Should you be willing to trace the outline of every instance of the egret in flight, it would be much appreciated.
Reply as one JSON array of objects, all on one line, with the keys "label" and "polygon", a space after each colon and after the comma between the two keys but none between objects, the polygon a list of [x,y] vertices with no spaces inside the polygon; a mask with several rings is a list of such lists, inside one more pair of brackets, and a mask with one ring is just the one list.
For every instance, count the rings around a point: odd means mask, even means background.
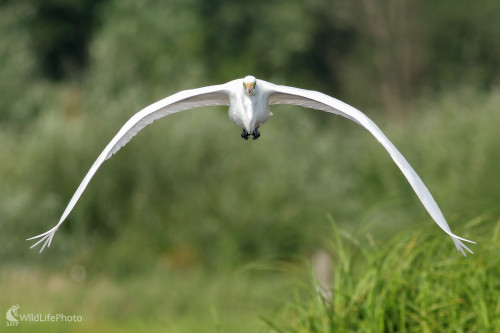
[{"label": "egret in flight", "polygon": [[373,121],[360,111],[353,107],[339,100],[319,92],[279,85],[264,81],[251,76],[247,76],[242,79],[237,79],[223,84],[182,91],[163,99],[144,108],[129,119],[105,148],[91,167],[74,194],[57,224],[51,229],[27,240],[39,239],[30,248],[42,244],[40,252],[50,245],[54,235],[76,204],[85,189],[96,172],[102,164],[125,145],[142,129],[156,120],[174,113],[198,107],[225,105],[229,107],[228,112],[230,120],[242,129],[241,137],[247,141],[251,135],[254,141],[260,137],[259,127],[271,116],[270,105],[279,104],[290,104],[320,110],[345,117],[357,123],[365,128],[382,144],[406,178],[427,211],[441,229],[451,237],[457,249],[465,256],[465,250],[473,253],[462,241],[475,243],[455,235],[451,230],[438,206],[429,191],[420,178],[407,161]]}]

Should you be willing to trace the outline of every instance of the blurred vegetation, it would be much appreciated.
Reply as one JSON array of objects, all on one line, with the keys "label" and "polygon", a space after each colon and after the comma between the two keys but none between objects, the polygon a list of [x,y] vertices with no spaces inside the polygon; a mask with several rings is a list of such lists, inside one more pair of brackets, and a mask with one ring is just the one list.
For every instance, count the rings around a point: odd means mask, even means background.
[{"label": "blurred vegetation", "polygon": [[0,220],[2,225],[0,260],[8,267],[49,268],[39,276],[75,265],[85,266],[90,275],[103,275],[117,280],[140,276],[151,266],[161,265],[170,272],[201,270],[209,278],[266,257],[290,263],[322,246],[330,228],[327,213],[346,230],[371,232],[381,241],[411,227],[431,223],[436,240],[446,240],[445,254],[457,257],[452,244],[434,224],[389,156],[367,132],[348,120],[290,106],[277,106],[257,142],[244,142],[223,108],[209,108],[173,115],[148,127],[99,170],[71,215],[58,232],[50,249],[40,255],[27,249],[25,239],[53,226],[93,161],[124,122],[142,107],[180,90],[218,83],[251,74],[268,81],[322,91],[350,103],[372,117],[419,173],[441,207],[455,233],[478,241],[474,228],[463,234],[463,223],[485,214],[498,217],[500,184],[495,180],[500,158],[497,134],[500,76],[500,26],[496,23],[500,2],[491,0],[478,4],[450,1],[365,1],[295,0],[286,2],[263,0],[249,2],[188,0],[158,1],[147,0],[67,1],[4,0],[0,4]]},{"label": "blurred vegetation", "polygon": [[274,314],[272,319],[265,319],[269,326],[277,332],[469,332],[500,332],[500,309],[498,297],[499,280],[493,278],[499,274],[499,261],[498,257],[500,222],[484,216],[468,222],[468,226],[480,231],[484,244],[476,256],[466,261],[448,255],[443,243],[429,234],[427,230],[395,237],[386,244],[378,244],[370,237],[353,236],[342,232],[334,227],[334,235],[330,244],[330,251],[335,261],[333,277],[332,297],[322,298],[309,286],[300,290],[294,300],[288,301],[281,315]]},{"label": "blurred vegetation", "polygon": [[377,240],[379,233],[349,232],[338,228],[336,222],[330,219],[331,227],[324,235],[324,243],[333,259],[333,269],[330,273],[332,298],[319,298],[307,262],[260,259],[230,272],[217,272],[195,269],[184,270],[174,269],[164,260],[159,260],[134,276],[126,275],[118,277],[108,274],[96,274],[88,264],[87,277],[79,264],[67,264],[60,270],[41,270],[31,267],[7,267],[0,272],[0,281],[8,287],[1,294],[6,305],[21,303],[20,313],[42,312],[77,314],[83,317],[82,323],[20,323],[16,330],[23,332],[84,332],[91,331],[124,332],[340,332],[499,332],[500,308],[498,294],[500,281],[496,278],[500,272],[499,245],[500,219],[485,215],[467,222],[464,228],[468,231],[475,230],[475,239],[481,244],[475,254],[466,258],[450,252],[449,243],[435,236],[435,226],[427,225],[381,242]]}]

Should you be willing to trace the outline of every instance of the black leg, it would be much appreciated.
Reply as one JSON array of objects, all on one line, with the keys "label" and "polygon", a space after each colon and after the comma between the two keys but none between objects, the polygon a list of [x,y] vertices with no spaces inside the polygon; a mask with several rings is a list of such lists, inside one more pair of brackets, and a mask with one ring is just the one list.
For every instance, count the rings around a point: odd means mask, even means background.
[{"label": "black leg", "polygon": [[243,129],[241,135],[242,138],[246,140],[248,140],[249,136],[250,135],[246,129]]},{"label": "black leg", "polygon": [[252,133],[253,137],[252,140],[257,140],[260,136],[260,132],[258,130],[259,127],[257,127]]}]

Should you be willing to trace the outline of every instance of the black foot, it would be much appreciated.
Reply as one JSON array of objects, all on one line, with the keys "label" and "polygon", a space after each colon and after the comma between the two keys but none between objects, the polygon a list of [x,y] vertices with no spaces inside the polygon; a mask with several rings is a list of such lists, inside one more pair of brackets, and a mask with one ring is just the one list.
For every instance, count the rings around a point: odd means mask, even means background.
[{"label": "black foot", "polygon": [[241,135],[242,138],[246,140],[248,140],[250,135],[246,129],[243,129]]},{"label": "black foot", "polygon": [[258,126],[252,133],[253,137],[252,140],[257,140],[260,136],[260,132],[258,130]]}]

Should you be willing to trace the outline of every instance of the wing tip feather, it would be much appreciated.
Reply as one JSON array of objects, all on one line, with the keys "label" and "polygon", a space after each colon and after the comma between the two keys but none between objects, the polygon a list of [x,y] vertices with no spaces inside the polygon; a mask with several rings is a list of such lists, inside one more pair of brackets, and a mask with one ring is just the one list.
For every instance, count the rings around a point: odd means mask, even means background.
[{"label": "wing tip feather", "polygon": [[34,240],[38,239],[34,244],[30,246],[30,250],[31,249],[37,246],[42,243],[43,243],[39,253],[42,253],[45,248],[50,247],[53,237],[58,229],[58,226],[57,226],[53,228],[44,233],[26,239],[27,241]]},{"label": "wing tip feather", "polygon": [[466,241],[472,243],[476,244],[474,243],[476,242],[472,241],[458,237],[459,236],[452,236],[452,239],[458,251],[462,253],[466,258],[467,254],[464,250],[466,250],[472,254],[474,254],[475,253],[460,240]]}]

